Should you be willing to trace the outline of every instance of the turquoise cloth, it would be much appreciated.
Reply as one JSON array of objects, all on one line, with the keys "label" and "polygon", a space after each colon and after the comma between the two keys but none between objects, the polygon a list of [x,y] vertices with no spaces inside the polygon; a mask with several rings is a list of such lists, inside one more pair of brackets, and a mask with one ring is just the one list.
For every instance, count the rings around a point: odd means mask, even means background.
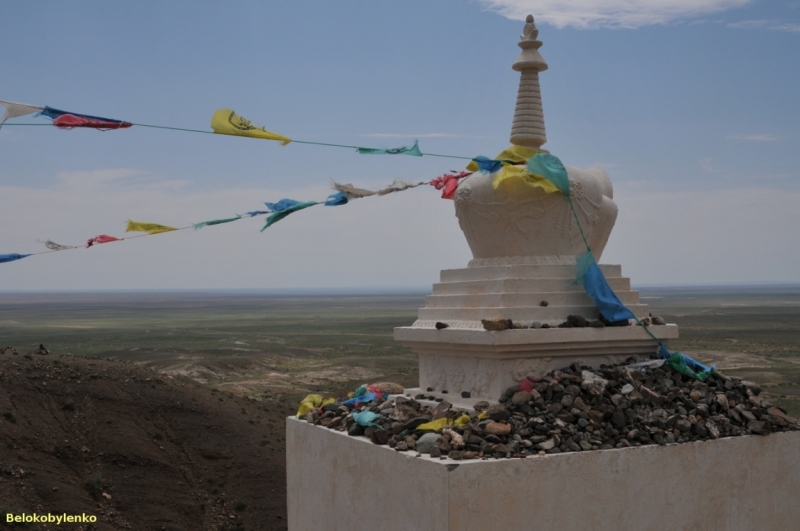
[{"label": "turquoise cloth", "polygon": [[337,206],[349,203],[348,202],[348,198],[346,193],[342,192],[337,192],[337,193],[329,195],[325,202],[325,206]]},{"label": "turquoise cloth", "polygon": [[585,274],[591,264],[595,263],[594,257],[591,251],[587,251],[576,258],[577,269],[576,278],[574,284],[583,285],[584,281]]},{"label": "turquoise cloth", "polygon": [[375,393],[369,392],[363,394],[354,396],[354,397],[342,402],[343,405],[348,406],[360,403],[367,403],[375,400],[379,396]]},{"label": "turquoise cloth", "polygon": [[277,203],[265,203],[274,213],[270,215],[266,218],[266,223],[261,230],[262,233],[267,228],[286,217],[292,213],[318,204],[317,202],[300,202],[289,199],[283,199]]},{"label": "turquoise cloth", "polygon": [[357,152],[361,154],[388,154],[392,155],[397,154],[401,154],[421,157],[422,154],[418,146],[418,142],[416,139],[413,146],[409,146],[391,149],[367,148],[357,147]]},{"label": "turquoise cloth", "polygon": [[570,196],[570,188],[568,176],[566,169],[558,157],[550,154],[539,153],[527,160],[526,167],[529,172],[542,176],[553,183],[564,195]]},{"label": "turquoise cloth", "polygon": [[612,322],[624,321],[630,319],[635,319],[634,315],[619,299],[608,284],[602,272],[596,263],[593,260],[584,274],[584,287],[587,293],[593,300],[601,315],[607,321]]},{"label": "turquoise cloth", "polygon": [[364,427],[376,427],[381,428],[381,426],[373,421],[380,418],[380,414],[370,411],[365,411],[361,412],[358,412],[351,414],[356,423]]},{"label": "turquoise cloth", "polygon": [[491,159],[487,157],[483,156],[479,156],[472,159],[477,165],[479,169],[482,173],[494,173],[500,170],[503,166],[503,162],[499,160]]},{"label": "turquoise cloth", "polygon": [[195,230],[199,229],[206,226],[210,226],[227,223],[241,219],[241,216],[236,215],[236,217],[220,219],[202,222],[193,224]]}]

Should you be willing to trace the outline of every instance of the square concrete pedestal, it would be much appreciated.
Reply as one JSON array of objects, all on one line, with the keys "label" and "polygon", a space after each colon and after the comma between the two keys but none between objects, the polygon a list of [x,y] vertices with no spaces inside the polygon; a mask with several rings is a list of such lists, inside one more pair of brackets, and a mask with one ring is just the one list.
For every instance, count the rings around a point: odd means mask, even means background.
[{"label": "square concrete pedestal", "polygon": [[548,455],[522,459],[454,461],[417,457],[415,452],[397,452],[385,446],[376,446],[368,441],[291,418],[287,420],[288,531],[491,531],[495,530],[624,531],[755,531],[800,529],[800,432],[729,438],[703,442]]}]

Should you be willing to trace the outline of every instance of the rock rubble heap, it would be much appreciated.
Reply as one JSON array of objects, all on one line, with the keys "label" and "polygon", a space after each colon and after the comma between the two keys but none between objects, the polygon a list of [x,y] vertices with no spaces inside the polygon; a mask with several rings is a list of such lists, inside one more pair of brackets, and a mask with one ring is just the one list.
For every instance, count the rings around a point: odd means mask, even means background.
[{"label": "rock rubble heap", "polygon": [[456,459],[505,458],[650,445],[661,445],[800,429],[797,420],[760,397],[761,390],[758,384],[733,378],[714,372],[703,382],[678,373],[660,359],[638,363],[632,358],[619,365],[601,365],[599,370],[575,364],[537,379],[530,376],[505,392],[496,406],[484,401],[476,403],[473,411],[459,410],[440,398],[423,395],[398,397],[393,401],[378,400],[351,408],[337,402],[311,412],[305,417],[309,423],[367,438],[376,444],[389,446],[398,451],[411,451],[436,457]]}]

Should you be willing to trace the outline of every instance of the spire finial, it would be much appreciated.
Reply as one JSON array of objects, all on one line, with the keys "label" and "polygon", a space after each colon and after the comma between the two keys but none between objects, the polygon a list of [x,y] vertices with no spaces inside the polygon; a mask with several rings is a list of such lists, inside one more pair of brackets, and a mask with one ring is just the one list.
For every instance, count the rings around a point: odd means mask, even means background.
[{"label": "spire finial", "polygon": [[540,88],[538,76],[539,72],[546,70],[548,66],[538,50],[542,46],[542,42],[538,39],[539,32],[535,25],[533,16],[528,14],[518,46],[523,50],[511,68],[522,73],[521,77],[511,134],[511,144],[539,148],[546,142],[546,137]]}]

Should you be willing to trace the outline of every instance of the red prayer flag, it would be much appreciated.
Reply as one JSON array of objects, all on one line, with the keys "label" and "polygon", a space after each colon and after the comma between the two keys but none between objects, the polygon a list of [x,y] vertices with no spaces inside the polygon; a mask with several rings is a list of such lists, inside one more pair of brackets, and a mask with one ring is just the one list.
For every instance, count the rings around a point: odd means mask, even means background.
[{"label": "red prayer flag", "polygon": [[63,129],[72,129],[78,127],[94,128],[100,130],[108,130],[124,128],[129,128],[133,125],[128,122],[91,118],[83,116],[70,114],[64,114],[53,120],[53,125]]},{"label": "red prayer flag", "polygon": [[107,243],[115,241],[121,241],[120,239],[112,236],[106,235],[99,235],[99,236],[92,238],[87,241],[87,248],[93,246],[95,243],[100,244]]},{"label": "red prayer flag", "polygon": [[429,182],[429,184],[433,186],[438,190],[443,190],[442,198],[452,200],[454,199],[454,195],[460,180],[472,174],[472,172],[463,171],[457,174],[445,174]]}]

